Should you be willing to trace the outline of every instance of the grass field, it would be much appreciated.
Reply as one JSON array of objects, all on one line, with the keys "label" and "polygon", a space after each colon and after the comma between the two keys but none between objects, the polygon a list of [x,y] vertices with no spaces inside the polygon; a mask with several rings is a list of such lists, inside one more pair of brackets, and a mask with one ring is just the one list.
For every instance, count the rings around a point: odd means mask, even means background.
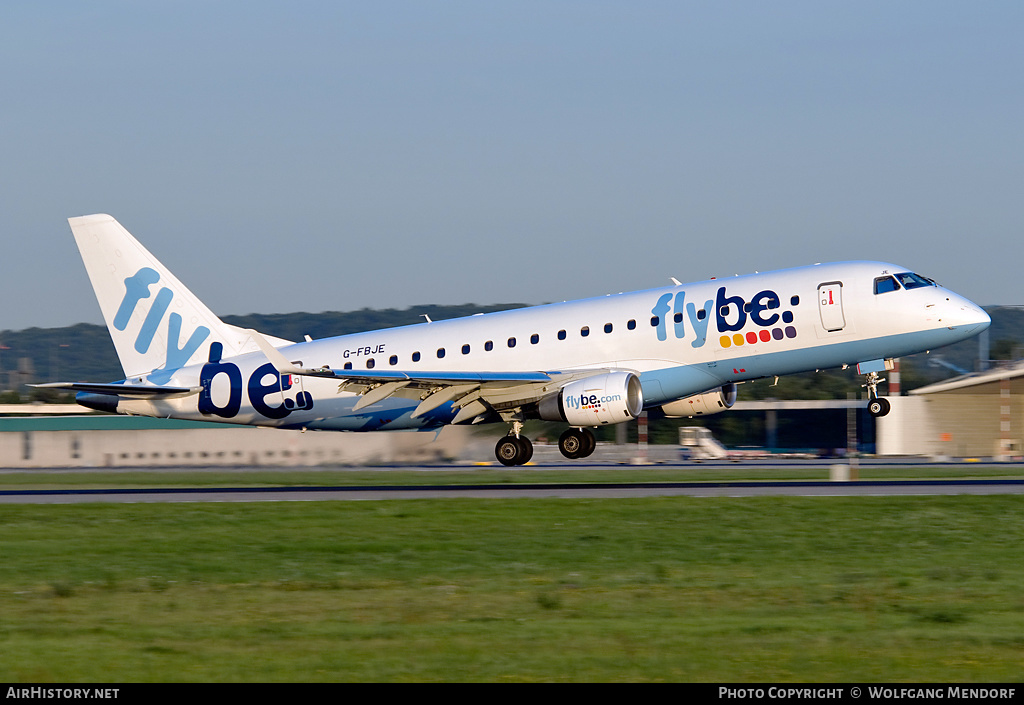
[{"label": "grass field", "polygon": [[672,498],[581,500],[426,500],[362,502],[4,506],[0,519],[0,681],[117,682],[152,681],[915,681],[919,682],[1018,681],[1024,673],[1024,498],[1009,495],[887,498]]},{"label": "grass field", "polygon": [[[489,466],[435,467],[426,472],[403,468],[350,468],[346,467],[302,468],[217,468],[121,469],[113,472],[100,469],[74,470],[25,470],[0,472],[0,490],[63,488],[238,487],[282,486],[498,484],[596,482],[706,482],[828,480],[830,467],[822,464],[767,466],[745,463],[712,466],[697,464],[677,465],[529,466],[510,469],[496,464]],[[861,480],[996,478],[1022,478],[1024,467],[1020,464],[978,464],[938,464],[926,465],[860,466],[857,471]]]}]

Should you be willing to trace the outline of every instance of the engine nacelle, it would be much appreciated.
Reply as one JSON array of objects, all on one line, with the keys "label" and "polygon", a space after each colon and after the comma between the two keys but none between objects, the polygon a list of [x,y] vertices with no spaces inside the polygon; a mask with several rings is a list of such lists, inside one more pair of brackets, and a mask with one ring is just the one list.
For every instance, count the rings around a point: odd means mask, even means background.
[{"label": "engine nacelle", "polygon": [[636,418],[643,409],[643,398],[640,380],[636,374],[623,371],[599,375],[572,382],[561,388],[558,393],[550,395],[539,402],[538,411],[542,419],[553,421],[567,421],[571,426],[584,427],[617,423]]},{"label": "engine nacelle", "polygon": [[661,408],[667,418],[691,417],[718,413],[727,410],[735,404],[737,397],[737,388],[735,383],[729,383],[718,389],[665,404]]}]

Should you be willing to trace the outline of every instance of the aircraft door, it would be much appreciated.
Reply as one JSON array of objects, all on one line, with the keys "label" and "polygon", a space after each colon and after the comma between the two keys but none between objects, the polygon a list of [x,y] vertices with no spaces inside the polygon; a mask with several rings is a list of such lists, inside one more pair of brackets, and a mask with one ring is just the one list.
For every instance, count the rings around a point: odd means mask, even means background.
[{"label": "aircraft door", "polygon": [[843,330],[846,324],[842,304],[842,282],[829,282],[818,285],[818,295],[819,311],[823,327],[828,332]]}]

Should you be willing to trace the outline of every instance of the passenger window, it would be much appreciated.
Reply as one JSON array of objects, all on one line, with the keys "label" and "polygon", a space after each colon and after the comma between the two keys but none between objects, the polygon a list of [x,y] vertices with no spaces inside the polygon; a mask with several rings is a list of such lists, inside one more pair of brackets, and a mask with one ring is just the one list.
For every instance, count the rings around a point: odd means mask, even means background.
[{"label": "passenger window", "polygon": [[510,337],[507,342],[508,347],[513,349],[516,345],[516,338],[514,337]]},{"label": "passenger window", "polygon": [[397,365],[398,363],[398,359],[397,355],[392,355],[389,360],[389,364],[393,366]]},{"label": "passenger window", "polygon": [[585,326],[581,328],[581,337],[587,337],[589,334],[590,330],[588,326]]},{"label": "passenger window", "polygon": [[469,344],[464,344],[462,347],[462,353],[463,355],[467,355],[469,354],[471,349]]},{"label": "passenger window", "polygon": [[874,292],[876,295],[893,291],[898,291],[900,287],[896,280],[891,276],[882,276],[884,277],[879,277],[874,280]]},{"label": "passenger window", "polygon": [[367,369],[371,369],[375,367],[375,361],[373,358],[369,358],[366,362],[366,367]]},{"label": "passenger window", "polygon": [[558,340],[565,340],[566,338],[566,332],[564,329],[558,331],[557,336]]},{"label": "passenger window", "polygon": [[492,351],[493,349],[493,341],[489,340],[485,342],[484,347],[485,351]]},{"label": "passenger window", "polygon": [[419,362],[421,357],[421,353],[417,351],[412,354],[411,358],[413,362]]},{"label": "passenger window", "polygon": [[653,316],[650,321],[650,323],[652,327],[656,327],[658,326],[660,322],[660,318],[657,316]]},{"label": "passenger window", "polygon": [[531,339],[530,340],[531,344],[538,344],[539,342],[539,334],[536,334],[536,333],[531,335]]},{"label": "passenger window", "polygon": [[612,323],[606,323],[604,326],[604,332],[607,334],[612,332],[613,328],[613,327]]},{"label": "passenger window", "polygon": [[635,319],[630,319],[627,323],[627,329],[630,330],[634,330],[636,327],[636,323]]},{"label": "passenger window", "polygon": [[437,351],[437,356],[440,360],[440,358],[444,358],[446,353],[445,348],[439,348]]},{"label": "passenger window", "polygon": [[683,313],[679,312],[675,314],[673,319],[676,324],[681,323],[683,319]]}]

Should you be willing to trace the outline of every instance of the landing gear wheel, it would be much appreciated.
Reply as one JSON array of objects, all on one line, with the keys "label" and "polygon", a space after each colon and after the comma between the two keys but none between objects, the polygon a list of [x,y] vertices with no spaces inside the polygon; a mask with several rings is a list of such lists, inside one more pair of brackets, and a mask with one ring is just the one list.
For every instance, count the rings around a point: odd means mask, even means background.
[{"label": "landing gear wheel", "polygon": [[517,439],[523,450],[519,465],[523,465],[529,463],[533,456],[534,449],[530,440],[524,436],[519,436]]},{"label": "landing gear wheel", "polygon": [[569,459],[577,459],[583,446],[583,436],[575,429],[570,428],[561,434],[558,443],[559,449],[563,456]]},{"label": "landing gear wheel", "polygon": [[891,407],[890,403],[887,399],[879,397],[871,400],[868,405],[868,410],[871,415],[876,418],[884,416],[888,414]]},{"label": "landing gear wheel", "polygon": [[518,460],[522,452],[520,444],[515,436],[510,435],[502,438],[498,441],[495,447],[495,455],[498,461],[507,466],[514,466],[518,464]]},{"label": "landing gear wheel", "polygon": [[558,443],[559,449],[563,456],[569,459],[585,458],[592,454],[596,446],[596,441],[592,433],[587,429],[580,429],[570,428],[561,435]]},{"label": "landing gear wheel", "polygon": [[495,455],[499,462],[506,466],[511,466],[522,465],[528,462],[532,458],[533,452],[533,447],[531,442],[527,438],[510,434],[500,439],[495,446]]},{"label": "landing gear wheel", "polygon": [[577,458],[585,458],[590,456],[594,451],[596,447],[596,440],[593,433],[588,429],[581,429],[580,431],[583,436],[584,442],[580,452]]}]

